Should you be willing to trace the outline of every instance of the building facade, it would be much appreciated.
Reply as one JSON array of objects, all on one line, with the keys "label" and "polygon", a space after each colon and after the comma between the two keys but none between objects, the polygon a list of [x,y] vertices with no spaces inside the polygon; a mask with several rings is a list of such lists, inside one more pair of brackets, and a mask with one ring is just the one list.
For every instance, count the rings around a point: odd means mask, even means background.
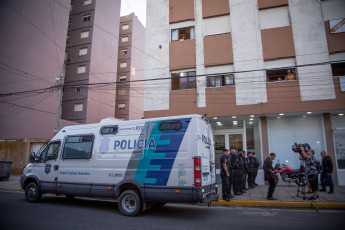
[{"label": "building facade", "polygon": [[114,117],[115,104],[116,96],[115,85],[109,85],[108,82],[116,82],[117,78],[118,42],[119,35],[120,13],[121,0],[72,0],[70,7],[70,12],[67,37],[66,42],[65,62],[66,66],[64,82],[65,85],[63,94],[62,111],[62,118],[68,120],[80,123],[97,123],[102,119],[108,117]]},{"label": "building facade", "polygon": [[136,15],[133,13],[126,16],[122,16],[120,20],[118,61],[117,82],[119,82],[116,87],[116,101],[115,116],[117,119],[126,120],[141,119],[143,116],[143,83],[138,81],[144,79],[145,41],[145,28],[141,23]]},{"label": "building facade", "polygon": [[[0,160],[8,160],[13,161],[12,168],[12,173],[20,173],[23,167],[27,164],[30,151],[36,151],[46,141],[54,136],[58,95],[57,91],[53,88],[57,83],[55,78],[59,78],[62,68],[64,58],[70,1],[66,0],[53,1],[37,0],[33,1],[13,0],[13,1],[0,1],[0,31],[1,35],[0,70],[0,93],[7,96],[0,97]],[[34,93],[30,92],[23,94],[8,94],[19,92],[34,90],[44,88],[51,89]],[[62,127],[74,123],[63,120]]]},{"label": "building facade", "polygon": [[[317,159],[321,160],[320,151],[324,150],[332,157],[335,168],[333,176],[337,184],[345,185],[345,151],[344,147],[345,133],[345,88],[344,84],[345,68],[345,28],[345,2],[337,0],[320,1],[298,0],[160,0],[147,0],[147,9],[144,112],[145,118],[186,114],[207,114],[212,123],[216,152],[216,163],[218,169],[222,149],[232,147],[256,152],[261,165],[270,152],[275,152],[280,162],[288,161],[292,169],[300,166],[299,156],[290,149],[294,143],[309,143]],[[257,182],[264,184],[263,173],[260,169]]]}]

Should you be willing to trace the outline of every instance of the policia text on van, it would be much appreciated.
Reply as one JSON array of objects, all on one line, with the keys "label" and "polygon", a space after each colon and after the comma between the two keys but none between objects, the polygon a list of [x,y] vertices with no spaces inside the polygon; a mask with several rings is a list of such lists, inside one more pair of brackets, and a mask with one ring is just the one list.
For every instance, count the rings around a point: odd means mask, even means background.
[{"label": "policia text on van", "polygon": [[36,202],[40,200],[42,194],[48,193],[63,194],[69,197],[79,196],[100,197],[105,197],[118,199],[120,212],[124,215],[133,216],[152,206],[163,205],[167,202],[209,203],[218,198],[215,173],[215,156],[211,126],[206,118],[199,115],[181,116],[129,121],[121,121],[111,118],[104,119],[98,124],[82,125],[65,127],[46,145],[39,152],[30,154],[30,162],[25,168],[21,177],[21,185],[24,190],[27,201]]}]

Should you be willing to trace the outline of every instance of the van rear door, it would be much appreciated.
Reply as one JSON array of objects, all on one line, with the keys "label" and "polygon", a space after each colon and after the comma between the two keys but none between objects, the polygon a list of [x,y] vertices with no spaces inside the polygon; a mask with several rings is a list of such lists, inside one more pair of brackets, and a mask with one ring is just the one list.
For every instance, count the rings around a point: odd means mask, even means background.
[{"label": "van rear door", "polygon": [[199,126],[199,135],[201,135],[201,141],[199,141],[199,151],[201,159],[201,170],[202,182],[202,186],[207,186],[215,183],[215,177],[214,173],[215,167],[214,150],[212,145],[213,141],[212,131],[210,123],[208,122],[206,118],[204,118],[200,121],[201,123]]}]

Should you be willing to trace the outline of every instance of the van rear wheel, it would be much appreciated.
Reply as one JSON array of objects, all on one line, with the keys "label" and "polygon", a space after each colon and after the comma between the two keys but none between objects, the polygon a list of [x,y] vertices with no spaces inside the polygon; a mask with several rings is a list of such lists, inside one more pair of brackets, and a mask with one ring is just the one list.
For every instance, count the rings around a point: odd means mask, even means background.
[{"label": "van rear wheel", "polygon": [[141,210],[141,199],[139,195],[136,191],[132,190],[127,190],[123,192],[122,192],[119,198],[118,206],[120,211],[122,215],[129,216],[136,216]]},{"label": "van rear wheel", "polygon": [[32,183],[29,183],[25,190],[25,197],[28,202],[35,203],[39,201],[42,195],[41,191],[40,190],[35,182],[30,182]]}]

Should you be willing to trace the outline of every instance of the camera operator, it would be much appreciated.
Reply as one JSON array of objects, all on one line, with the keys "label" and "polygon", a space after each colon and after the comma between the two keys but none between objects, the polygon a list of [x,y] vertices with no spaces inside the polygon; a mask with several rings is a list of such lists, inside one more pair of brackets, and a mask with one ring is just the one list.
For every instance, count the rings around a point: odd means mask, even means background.
[{"label": "camera operator", "polygon": [[317,201],[319,197],[318,194],[318,178],[317,163],[312,153],[314,151],[309,151],[305,152],[304,147],[301,147],[301,152],[306,162],[306,175],[308,179],[309,183],[313,193],[313,197],[312,195],[308,200]]}]

